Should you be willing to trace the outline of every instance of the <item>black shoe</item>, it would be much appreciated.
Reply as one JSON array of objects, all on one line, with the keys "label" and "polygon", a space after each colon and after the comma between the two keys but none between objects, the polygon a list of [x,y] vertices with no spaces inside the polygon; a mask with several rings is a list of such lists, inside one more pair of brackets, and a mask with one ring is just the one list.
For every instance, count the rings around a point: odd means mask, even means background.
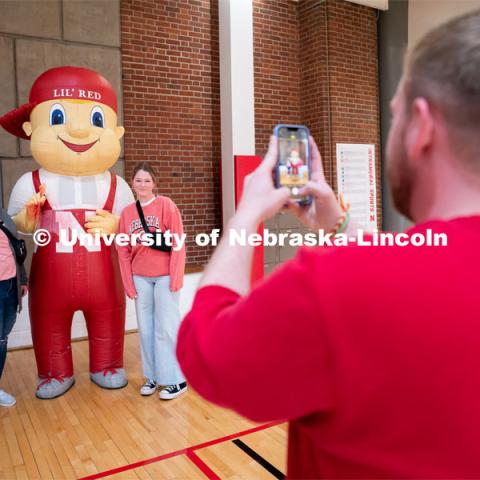
[{"label": "black shoe", "polygon": [[156,391],[157,387],[157,385],[155,381],[150,379],[147,379],[143,386],[142,386],[140,390],[140,394],[144,396],[152,395]]},{"label": "black shoe", "polygon": [[187,382],[183,382],[179,384],[170,385],[166,386],[161,390],[159,394],[159,398],[163,400],[168,400],[173,399],[186,392],[188,388],[187,387]]}]

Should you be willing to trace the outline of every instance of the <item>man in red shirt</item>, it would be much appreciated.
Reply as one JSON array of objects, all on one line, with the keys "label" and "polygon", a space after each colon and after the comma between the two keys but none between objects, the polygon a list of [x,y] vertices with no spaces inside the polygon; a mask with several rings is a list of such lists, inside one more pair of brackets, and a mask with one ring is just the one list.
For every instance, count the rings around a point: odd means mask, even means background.
[{"label": "man in red shirt", "polygon": [[[305,249],[251,291],[249,284],[252,247],[232,246],[224,237],[205,272],[191,310],[179,332],[177,354],[188,381],[204,397],[256,421],[289,420],[288,477],[297,478],[480,478],[480,278],[480,132],[480,11],[444,24],[426,36],[411,53],[392,105],[393,120],[388,145],[388,171],[397,208],[417,224],[407,234],[446,233],[448,246],[344,247]],[[227,228],[256,232],[258,224],[278,212],[289,196],[286,189],[275,190],[270,177],[278,152],[274,137],[263,163],[246,181],[243,198]],[[309,210],[290,206],[309,227],[328,231],[344,229],[346,220],[324,178],[318,151],[312,139],[314,178],[303,191],[315,197]]]}]

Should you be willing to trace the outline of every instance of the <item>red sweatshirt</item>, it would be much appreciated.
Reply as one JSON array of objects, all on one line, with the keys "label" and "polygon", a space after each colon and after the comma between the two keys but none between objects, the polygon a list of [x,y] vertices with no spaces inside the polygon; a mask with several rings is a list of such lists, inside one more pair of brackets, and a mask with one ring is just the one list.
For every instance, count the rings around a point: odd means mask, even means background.
[{"label": "red sweatshirt", "polygon": [[[170,275],[170,291],[176,291],[182,288],[184,275],[185,261],[185,246],[179,251],[164,252],[155,250],[139,243],[135,246],[117,247],[122,278],[126,293],[132,298],[136,293],[132,275],[151,277]],[[146,222],[151,232],[159,230],[163,232],[168,230],[179,235],[183,235],[183,227],[180,213],[174,202],[167,197],[157,196],[152,202],[142,207]],[[121,214],[118,233],[137,234],[144,232],[135,203],[133,203],[124,208]]]},{"label": "red sweatshirt", "polygon": [[212,402],[231,408],[255,421],[290,420],[289,434],[288,475],[293,478],[480,478],[480,244],[480,216],[420,225],[408,233],[423,232],[428,228],[448,234],[448,247],[365,247],[355,246],[324,249],[304,249],[245,297],[219,286],[207,286],[198,291],[191,311],[184,320],[179,333],[177,352],[182,370],[195,389]]}]

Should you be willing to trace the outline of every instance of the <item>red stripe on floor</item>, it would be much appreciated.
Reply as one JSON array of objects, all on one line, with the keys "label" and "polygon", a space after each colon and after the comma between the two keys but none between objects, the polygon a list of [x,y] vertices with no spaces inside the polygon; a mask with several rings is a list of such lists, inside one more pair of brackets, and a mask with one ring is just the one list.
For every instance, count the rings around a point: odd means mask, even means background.
[{"label": "red stripe on floor", "polygon": [[141,461],[115,468],[80,478],[79,480],[93,480],[109,476],[127,471],[161,461],[184,454],[188,454],[197,450],[247,435],[284,423],[284,421],[277,422],[272,422],[254,427],[237,433],[205,442],[189,447]]},{"label": "red stripe on floor", "polygon": [[247,435],[279,425],[286,422],[284,421],[277,422],[272,422],[267,424],[259,425],[259,426],[223,437],[202,443],[192,447],[188,447],[187,450],[191,450],[193,451],[204,448],[237,438]]},{"label": "red stripe on floor", "polygon": [[210,467],[199,458],[191,449],[187,453],[187,457],[196,465],[209,480],[221,480],[221,479],[214,471],[210,469]]}]

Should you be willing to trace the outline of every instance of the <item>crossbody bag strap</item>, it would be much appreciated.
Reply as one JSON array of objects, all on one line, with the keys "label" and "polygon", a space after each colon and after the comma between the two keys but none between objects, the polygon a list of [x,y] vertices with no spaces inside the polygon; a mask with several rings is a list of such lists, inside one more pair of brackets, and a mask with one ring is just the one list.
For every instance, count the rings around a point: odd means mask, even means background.
[{"label": "crossbody bag strap", "polygon": [[[173,248],[164,244],[164,240],[162,232],[158,232],[157,234],[160,238],[160,243],[156,245],[151,245],[150,248],[161,251],[165,252],[170,253]],[[137,211],[139,215],[143,228],[146,233],[151,233],[146,223],[142,208],[139,199],[136,202]]]},{"label": "crossbody bag strap", "polygon": [[136,203],[137,212],[138,212],[143,228],[146,233],[151,233],[147,226],[143,211],[141,204],[139,200],[137,200]]}]

